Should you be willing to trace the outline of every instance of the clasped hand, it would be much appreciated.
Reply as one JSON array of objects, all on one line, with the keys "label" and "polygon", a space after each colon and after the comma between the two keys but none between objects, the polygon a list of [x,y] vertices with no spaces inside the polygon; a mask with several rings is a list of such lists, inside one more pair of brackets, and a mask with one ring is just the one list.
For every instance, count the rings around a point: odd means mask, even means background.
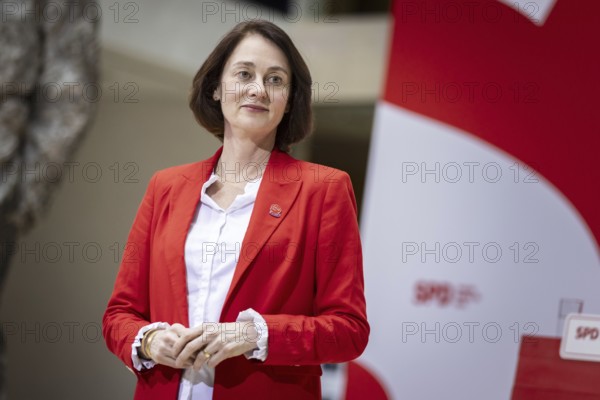
[{"label": "clasped hand", "polygon": [[213,368],[226,359],[240,355],[257,348],[257,343],[259,335],[253,322],[233,322],[229,323],[204,323],[200,326],[192,328],[187,328],[180,324],[174,324],[167,328],[156,333],[150,344],[150,351],[153,360],[157,363],[180,369],[192,367],[198,371],[205,364]]}]

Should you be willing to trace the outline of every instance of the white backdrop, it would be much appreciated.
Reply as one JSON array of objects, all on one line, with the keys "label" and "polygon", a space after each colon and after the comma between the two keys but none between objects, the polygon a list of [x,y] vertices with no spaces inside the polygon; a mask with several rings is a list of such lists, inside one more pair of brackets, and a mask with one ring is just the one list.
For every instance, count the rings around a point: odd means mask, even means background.
[{"label": "white backdrop", "polygon": [[463,131],[382,101],[378,104],[370,157],[367,188],[361,223],[364,244],[365,270],[368,316],[373,328],[369,346],[361,361],[376,372],[394,398],[504,400],[510,397],[521,335],[558,336],[560,301],[570,299],[581,299],[586,313],[600,313],[600,266],[595,242],[585,224],[569,202],[546,180],[509,155]]}]

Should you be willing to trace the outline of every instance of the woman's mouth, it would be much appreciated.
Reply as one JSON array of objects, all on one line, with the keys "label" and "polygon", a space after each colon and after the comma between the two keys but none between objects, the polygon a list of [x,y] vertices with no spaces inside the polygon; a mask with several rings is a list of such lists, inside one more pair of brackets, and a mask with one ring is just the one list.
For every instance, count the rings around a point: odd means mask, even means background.
[{"label": "woman's mouth", "polygon": [[259,105],[253,104],[247,104],[242,106],[242,107],[248,109],[249,111],[256,112],[265,112],[269,110],[265,107]]}]

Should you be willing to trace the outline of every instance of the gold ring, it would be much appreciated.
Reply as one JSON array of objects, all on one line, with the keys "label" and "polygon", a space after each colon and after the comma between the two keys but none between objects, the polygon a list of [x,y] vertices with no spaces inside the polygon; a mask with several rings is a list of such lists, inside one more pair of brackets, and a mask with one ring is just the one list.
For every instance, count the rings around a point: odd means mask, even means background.
[{"label": "gold ring", "polygon": [[203,353],[206,359],[209,359],[212,355],[206,351],[203,351]]}]

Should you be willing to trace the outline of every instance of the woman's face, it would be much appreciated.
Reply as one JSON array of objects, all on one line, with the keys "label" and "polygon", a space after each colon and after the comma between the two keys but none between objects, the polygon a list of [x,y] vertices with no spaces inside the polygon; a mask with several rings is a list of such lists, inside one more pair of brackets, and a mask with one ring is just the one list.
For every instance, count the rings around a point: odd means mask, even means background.
[{"label": "woman's face", "polygon": [[258,34],[250,34],[239,43],[224,66],[219,86],[215,92],[215,96],[220,99],[225,122],[225,138],[231,137],[248,138],[258,144],[268,140],[274,141],[277,127],[287,109],[288,98],[292,76],[286,56],[276,45]]}]

